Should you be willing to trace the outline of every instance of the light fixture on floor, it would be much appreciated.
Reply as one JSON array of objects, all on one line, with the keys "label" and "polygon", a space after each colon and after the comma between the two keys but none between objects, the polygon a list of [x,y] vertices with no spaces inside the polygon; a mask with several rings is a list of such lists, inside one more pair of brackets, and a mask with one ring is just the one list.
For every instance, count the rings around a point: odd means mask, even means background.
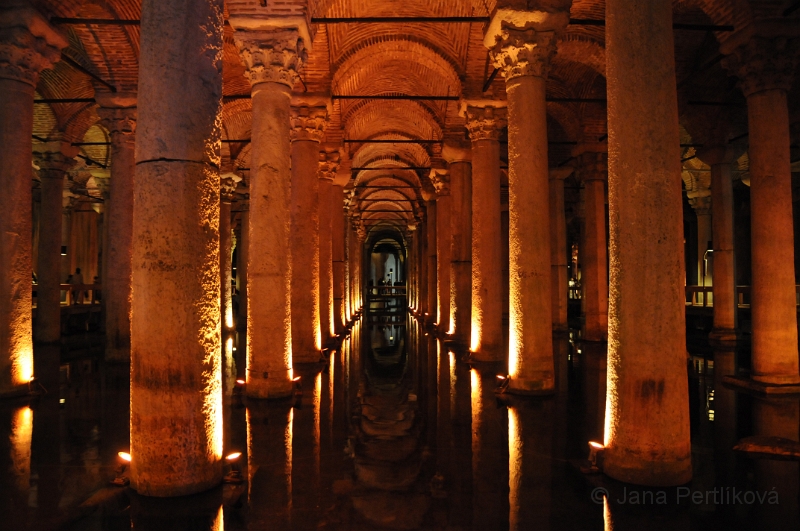
[{"label": "light fixture on floor", "polygon": [[238,461],[242,454],[241,452],[233,452],[225,457],[226,463],[230,467],[223,480],[224,483],[238,484],[244,482],[238,462]]},{"label": "light fixture on floor", "polygon": [[505,393],[510,383],[510,377],[507,375],[502,375],[498,374],[497,376],[496,374],[497,386],[495,389],[495,393],[502,394],[500,393]]},{"label": "light fixture on floor", "polygon": [[603,445],[594,441],[589,441],[589,446],[590,450],[588,458],[588,466],[581,466],[581,472],[588,474],[600,473],[600,468],[598,465],[598,458],[601,457],[605,449]]},{"label": "light fixture on floor", "polygon": [[129,485],[130,481],[128,477],[124,474],[128,467],[128,466],[132,459],[130,453],[126,452],[118,452],[118,464],[115,470],[115,478],[110,483],[115,486],[124,487]]}]

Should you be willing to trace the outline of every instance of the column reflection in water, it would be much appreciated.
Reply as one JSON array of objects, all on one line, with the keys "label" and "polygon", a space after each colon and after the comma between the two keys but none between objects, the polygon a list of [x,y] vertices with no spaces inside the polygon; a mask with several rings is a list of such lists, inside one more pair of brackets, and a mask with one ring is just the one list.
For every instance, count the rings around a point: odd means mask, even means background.
[{"label": "column reflection in water", "polygon": [[550,517],[552,498],[552,484],[554,412],[555,399],[531,400],[512,399],[508,412],[509,531],[522,531],[530,529],[550,530]]},{"label": "column reflection in water", "polygon": [[9,435],[0,437],[0,490],[3,494],[0,498],[0,512],[2,513],[3,525],[9,525],[8,529],[26,529],[28,522],[28,502],[30,486],[31,468],[31,446],[33,426],[33,410],[28,406],[12,406],[10,404],[0,407],[0,432]]},{"label": "column reflection in water", "polygon": [[62,478],[61,455],[61,429],[59,395],[59,367],[60,345],[37,345],[35,354],[36,374],[42,385],[51,392],[39,397],[34,409],[32,444],[32,473],[38,478],[36,482],[36,496],[37,518],[48,519],[57,516],[62,493],[61,484]]},{"label": "column reflection in water", "polygon": [[507,530],[508,500],[508,417],[507,408],[498,405],[494,392],[496,384],[496,372],[472,368],[470,372],[472,417],[473,518],[473,528],[482,530],[497,529]]},{"label": "column reflection in water", "polygon": [[313,529],[317,524],[319,516],[320,466],[320,455],[322,376],[317,370],[316,363],[312,369],[306,366],[295,366],[295,374],[300,372],[303,383],[303,394],[299,406],[294,407],[292,457],[292,501],[291,522],[296,529]]},{"label": "column reflection in water", "polygon": [[283,530],[290,527],[293,498],[292,476],[293,472],[293,422],[294,410],[288,401],[262,401],[250,400],[247,405],[246,414],[248,467],[247,472],[248,488],[249,521],[253,529],[276,530]]},{"label": "column reflection in water", "polygon": [[602,442],[605,422],[607,371],[606,345],[593,342],[586,342],[581,345],[581,357],[583,389],[585,404],[584,440]]},{"label": "column reflection in water", "polygon": [[131,521],[130,527],[131,531],[225,531],[222,501],[222,489],[216,488],[198,494],[182,497],[163,498],[142,496],[131,492],[131,503],[130,507]]},{"label": "column reflection in water", "polygon": [[[761,529],[800,529],[800,517],[798,509],[800,473],[800,464],[796,461],[789,461],[770,459],[756,459],[754,464],[755,476],[754,490],[758,493],[778,492],[777,503],[757,503],[755,507],[756,511],[756,528]],[[776,437],[792,441],[798,441],[800,433],[800,401],[796,398],[772,398],[768,399],[756,399],[753,403],[753,419],[755,436]]]}]

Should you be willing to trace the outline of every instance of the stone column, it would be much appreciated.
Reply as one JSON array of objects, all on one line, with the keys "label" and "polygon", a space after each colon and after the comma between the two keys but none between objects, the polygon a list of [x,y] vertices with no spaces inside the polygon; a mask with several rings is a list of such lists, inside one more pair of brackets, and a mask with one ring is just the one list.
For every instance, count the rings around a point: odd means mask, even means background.
[{"label": "stone column", "polygon": [[[725,65],[737,75],[748,104],[752,255],[752,379],[765,384],[800,384],[800,369],[798,357],[797,312],[795,295],[794,240],[792,209],[789,120],[787,94],[791,86],[800,48],[796,21],[786,20],[767,26],[754,25],[732,35],[720,50],[730,54]],[[795,35],[789,40],[783,35]]]},{"label": "stone column", "polygon": [[608,173],[608,162],[607,147],[603,145],[594,147],[579,146],[579,150],[584,151],[578,156],[579,168],[579,175],[584,185],[584,232],[581,262],[582,266],[582,304],[584,313],[583,340],[602,342],[608,339],[608,247],[606,235],[606,184]]},{"label": "stone column", "polygon": [[334,333],[339,334],[343,331],[347,320],[345,310],[345,223],[343,186],[334,183],[331,188],[331,230],[332,252],[333,284],[333,305]]},{"label": "stone column", "polygon": [[500,197],[500,163],[499,138],[501,131],[505,125],[506,109],[502,107],[504,103],[497,101],[489,105],[479,106],[466,103],[463,110],[467,120],[466,124],[472,141],[472,265],[471,328],[470,350],[474,359],[478,361],[502,361],[506,358],[503,350],[501,262]]},{"label": "stone column", "polygon": [[0,185],[4,191],[0,198],[0,271],[4,272],[0,278],[0,396],[20,389],[33,378],[32,313],[32,290],[31,191],[32,169],[31,140],[33,124],[33,104],[34,92],[41,70],[51,67],[60,57],[60,50],[68,45],[68,40],[50,27],[45,18],[27,4],[15,0],[5,4],[0,24],[0,142],[4,151],[0,161]]},{"label": "stone column", "polygon": [[450,222],[451,242],[450,285],[450,327],[448,332],[458,345],[469,346],[470,335],[472,263],[472,198],[471,151],[468,146],[446,141],[441,154],[449,162],[451,205]]},{"label": "stone column", "polygon": [[61,226],[61,245],[64,250],[60,261],[61,279],[63,283],[74,271],[71,267],[71,256],[74,251],[71,247],[72,219],[72,215],[78,196],[72,192],[71,188],[73,183],[64,179],[64,186],[62,190],[62,206],[61,213],[62,217]]},{"label": "stone column", "polygon": [[106,217],[107,245],[104,249],[105,268],[102,277],[105,312],[106,346],[105,360],[115,362],[130,362],[131,332],[132,271],[134,174],[136,170],[135,149],[135,136],[137,112],[136,94],[97,93],[96,97],[101,106],[98,110],[102,125],[109,131],[111,142],[111,177],[109,181],[109,196]]},{"label": "stone column", "polygon": [[436,192],[436,267],[437,306],[436,311],[436,321],[439,325],[440,332],[448,334],[451,329],[450,304],[451,244],[451,203],[449,172],[441,170],[432,170],[431,176]]},{"label": "stone column", "polygon": [[271,398],[289,396],[292,392],[291,259],[290,235],[291,227],[290,193],[291,185],[290,154],[290,94],[305,56],[303,40],[295,29],[277,32],[239,30],[234,36],[246,67],[251,89],[252,110],[250,200],[247,234],[244,243],[247,248],[247,395],[254,398]]},{"label": "stone column", "polygon": [[494,65],[505,77],[508,103],[509,198],[509,390],[519,393],[546,393],[555,390],[552,332],[552,308],[544,301],[551,302],[551,238],[550,229],[548,151],[545,88],[550,62],[556,51],[556,34],[565,28],[569,19],[568,2],[566,11],[551,12],[498,9],[492,19],[483,39]]},{"label": "stone column", "polygon": [[427,306],[428,300],[428,283],[427,279],[428,271],[428,229],[427,208],[418,227],[419,243],[418,247],[419,251],[417,260],[418,276],[417,297],[418,301],[417,312],[419,317],[424,321],[425,313],[429,311]]},{"label": "stone column", "polygon": [[356,311],[360,311],[363,307],[364,273],[364,245],[367,235],[366,228],[359,218],[359,221],[355,228],[354,235],[354,268],[355,272],[353,282],[355,307]]},{"label": "stone column", "polygon": [[551,247],[550,251],[551,271],[551,294],[553,331],[558,332],[566,332],[568,328],[567,310],[568,300],[568,269],[567,246],[567,234],[565,214],[564,181],[574,170],[570,166],[550,170],[549,175],[550,235]]},{"label": "stone column", "polygon": [[38,257],[39,267],[37,295],[37,316],[34,339],[37,343],[56,343],[60,341],[61,333],[60,317],[61,313],[60,295],[61,271],[61,248],[62,196],[66,173],[75,163],[74,157],[79,151],[67,142],[52,142],[35,146],[34,160],[39,168],[42,208],[40,218],[40,232]]},{"label": "stone column", "polygon": [[426,317],[425,322],[435,322],[437,313],[437,237],[437,203],[435,199],[435,195],[431,195],[426,200],[426,258],[426,297],[425,313]]},{"label": "stone column", "polygon": [[734,246],[734,220],[732,178],[731,174],[732,152],[727,146],[705,148],[698,156],[704,162],[711,167],[712,238],[714,249],[712,264],[714,283],[714,326],[709,336],[710,340],[718,345],[734,345],[737,338],[737,311]]},{"label": "stone column", "polygon": [[333,251],[332,232],[332,184],[338,168],[340,155],[337,151],[320,151],[318,174],[319,181],[319,285],[320,325],[322,344],[326,344],[335,334],[334,323],[334,280],[332,256]]},{"label": "stone column", "polygon": [[412,222],[408,224],[407,242],[408,240],[407,269],[406,283],[407,289],[407,297],[408,307],[415,312],[417,305],[416,299],[417,293],[416,283],[417,277],[417,251],[419,236],[416,222]]},{"label": "stone column", "polygon": [[185,0],[144,0],[142,8],[133,222],[131,332],[131,486],[142,496],[180,496],[207,490],[222,480],[222,388],[219,295],[219,207],[220,121],[222,85],[223,1],[215,0],[188,5]]},{"label": "stone column", "polygon": [[706,272],[705,261],[708,245],[712,240],[712,227],[711,210],[712,204],[710,186],[710,175],[706,173],[687,171],[682,171],[682,176],[686,188],[688,201],[697,216],[697,241],[696,246],[697,260],[696,264],[697,278],[696,284],[700,286],[710,285],[711,271]]},{"label": "stone column", "polygon": [[239,203],[240,213],[240,231],[237,246],[238,250],[237,255],[237,282],[239,293],[239,304],[236,327],[240,330],[247,330],[249,292],[248,287],[248,267],[249,255],[250,222],[249,201],[242,201]]},{"label": "stone column", "polygon": [[232,286],[232,242],[231,219],[231,207],[237,183],[242,180],[237,174],[227,173],[221,176],[220,187],[220,211],[219,220],[220,242],[220,307],[223,330],[233,330],[235,325],[233,311]]},{"label": "stone column", "polygon": [[315,362],[319,360],[322,346],[320,327],[320,303],[319,194],[319,180],[317,176],[320,147],[328,112],[326,106],[305,103],[291,108],[290,120],[291,124],[291,246],[292,266],[291,283],[291,323],[292,357],[295,362]]},{"label": "stone column", "polygon": [[608,95],[610,239],[610,275],[608,381],[604,472],[617,480],[644,485],[669,486],[687,483],[692,475],[686,364],[682,204],[680,180],[679,132],[671,1],[606,0],[606,34]]}]

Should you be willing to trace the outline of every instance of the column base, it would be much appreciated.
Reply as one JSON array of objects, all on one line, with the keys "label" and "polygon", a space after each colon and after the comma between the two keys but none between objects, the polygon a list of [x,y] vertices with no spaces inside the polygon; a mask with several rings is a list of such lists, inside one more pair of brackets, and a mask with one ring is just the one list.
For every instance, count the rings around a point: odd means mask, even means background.
[{"label": "column base", "polygon": [[689,455],[682,459],[657,461],[644,458],[642,454],[611,447],[605,449],[602,472],[616,480],[637,485],[656,487],[669,487],[683,485],[689,482],[692,478],[692,471],[691,456]]},{"label": "column base", "polygon": [[118,348],[106,347],[104,360],[108,363],[130,363],[131,360],[130,355],[130,347],[126,348]]},{"label": "column base", "polygon": [[508,386],[506,392],[519,395],[538,396],[552,395],[556,392],[554,374],[551,373],[547,375],[543,374],[541,378],[525,379],[517,377],[510,377]]},{"label": "column base", "polygon": [[723,376],[722,382],[727,386],[740,390],[761,395],[774,396],[800,395],[800,383],[795,382],[782,384],[763,382],[756,379],[739,376],[731,376]]},{"label": "column base", "polygon": [[22,397],[31,394],[31,384],[20,384],[12,387],[0,388],[0,399],[12,399]]},{"label": "column base", "polygon": [[293,363],[316,363],[322,360],[323,356],[322,351],[314,350],[309,351],[304,351],[299,353],[293,352],[292,355],[292,359]]},{"label": "column base", "polygon": [[476,351],[469,350],[469,360],[471,361],[482,363],[497,363],[505,361],[505,355],[501,348],[494,349],[492,348],[483,348]]},{"label": "column base", "polygon": [[708,337],[710,345],[721,347],[734,347],[741,338],[735,329],[713,328]]},{"label": "column base", "polygon": [[150,479],[146,481],[139,481],[135,474],[131,472],[130,486],[138,495],[142,496],[162,498],[167,498],[187,496],[205,492],[221,484],[223,479],[223,462],[219,461],[209,467],[209,469],[204,471],[208,477],[199,481],[177,485],[168,479],[163,483]]},{"label": "column base", "polygon": [[269,378],[260,377],[248,370],[246,389],[246,397],[253,399],[278,399],[288,397],[294,395],[295,384],[292,380],[292,374],[291,370],[274,371],[275,377]]}]

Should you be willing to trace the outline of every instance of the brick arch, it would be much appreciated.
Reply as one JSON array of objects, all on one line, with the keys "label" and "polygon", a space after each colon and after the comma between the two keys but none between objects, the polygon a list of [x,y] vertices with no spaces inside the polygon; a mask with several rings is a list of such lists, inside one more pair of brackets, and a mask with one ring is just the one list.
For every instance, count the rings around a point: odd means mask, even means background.
[{"label": "brick arch", "polygon": [[557,47],[557,53],[555,57],[555,61],[562,60],[583,64],[589,67],[600,75],[605,76],[606,60],[605,49],[603,44],[589,37],[582,33],[567,31],[558,42]]},{"label": "brick arch", "polygon": [[394,132],[418,139],[439,139],[442,135],[441,126],[426,108],[417,102],[398,100],[390,101],[370,101],[359,107],[355,112],[343,117],[344,130],[349,138],[369,138],[383,133]]}]

